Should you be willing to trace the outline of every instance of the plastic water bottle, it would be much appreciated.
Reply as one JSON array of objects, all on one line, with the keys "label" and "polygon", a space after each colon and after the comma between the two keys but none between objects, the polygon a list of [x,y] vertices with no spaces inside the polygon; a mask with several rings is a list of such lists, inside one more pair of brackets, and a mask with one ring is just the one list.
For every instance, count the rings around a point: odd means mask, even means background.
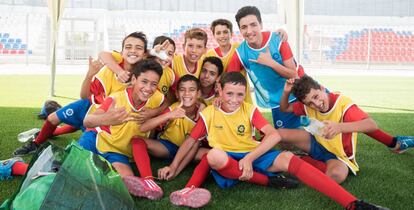
[{"label": "plastic water bottle", "polygon": [[32,129],[31,129],[27,131],[20,133],[19,133],[17,137],[18,141],[22,142],[26,142],[29,141],[34,140],[37,133],[41,131],[40,130],[39,128],[34,128]]},{"label": "plastic water bottle", "polygon": [[320,121],[316,119],[310,118],[306,116],[300,116],[300,122],[301,126],[303,126],[305,130],[314,135],[321,136],[322,136],[323,128],[324,128],[324,124]]}]

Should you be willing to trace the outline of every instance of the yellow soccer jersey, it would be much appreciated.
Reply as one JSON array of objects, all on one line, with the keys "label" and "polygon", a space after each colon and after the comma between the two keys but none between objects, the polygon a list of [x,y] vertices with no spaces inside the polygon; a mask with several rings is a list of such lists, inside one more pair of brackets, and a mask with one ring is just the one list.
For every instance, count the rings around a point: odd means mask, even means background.
[{"label": "yellow soccer jersey", "polygon": [[213,104],[213,103],[216,98],[216,97],[217,96],[213,95],[207,98],[202,98],[203,102],[208,106]]},{"label": "yellow soccer jersey", "polygon": [[200,113],[206,127],[209,145],[213,148],[220,149],[227,152],[237,152],[239,153],[252,151],[261,143],[253,139],[254,131],[252,120],[253,114],[255,109],[254,105],[244,102],[239,109],[232,113],[227,113],[211,105],[206,108]]},{"label": "yellow soccer jersey", "polygon": [[233,55],[236,51],[236,49],[239,45],[239,43],[233,43],[230,50],[226,55],[222,56],[218,55],[214,48],[207,51],[207,54],[206,52],[205,57],[207,57],[212,56],[217,57],[221,59],[223,64],[223,71],[226,72],[227,70],[228,65],[230,62],[233,56]]},{"label": "yellow soccer jersey", "polygon": [[[132,158],[132,148],[130,142],[131,138],[135,136],[139,136],[147,138],[150,132],[141,132],[139,129],[141,125],[134,121],[129,121],[119,125],[109,126],[110,133],[107,132],[101,129],[97,128],[98,133],[97,140],[97,147],[98,151],[105,153],[106,152],[112,152],[122,154]],[[130,98],[132,94],[127,89],[113,94],[110,97],[114,98],[116,107],[125,107],[127,112],[132,114],[138,111],[132,104]],[[164,95],[157,90],[145,103],[143,107],[152,108],[157,108],[163,103],[164,99]]]},{"label": "yellow soccer jersey", "polygon": [[174,71],[169,67],[167,67],[163,69],[163,73],[159,81],[158,86],[159,91],[165,95],[167,95],[168,94],[171,87],[177,81],[175,81],[176,79]]},{"label": "yellow soccer jersey", "polygon": [[187,68],[184,61],[184,56],[181,54],[177,55],[175,55],[173,59],[172,66],[173,71],[177,74],[178,78],[180,78],[185,75],[188,74],[195,76],[197,78],[199,78],[199,74],[200,75],[203,58],[203,57],[198,60],[197,64],[197,68],[195,72],[193,73],[190,72]]},{"label": "yellow soccer jersey", "polygon": [[[353,131],[352,136],[352,145],[353,153],[352,151],[353,156],[348,158],[343,148],[342,139],[342,135],[341,133],[337,135],[333,138],[328,140],[320,136],[315,136],[316,140],[329,151],[334,154],[349,167],[354,174],[359,171],[359,167],[357,163],[355,158],[357,141],[357,133]],[[337,99],[334,105],[330,111],[326,113],[322,113],[306,106],[305,107],[305,111],[308,117],[320,120],[321,121],[327,120],[339,123],[343,122],[343,116],[346,111],[354,104],[351,99],[345,96],[340,95]]]},{"label": "yellow soccer jersey", "polygon": [[[186,116],[187,117],[181,118],[177,118],[169,122],[168,123],[165,128],[163,132],[160,136],[161,139],[167,140],[173,143],[178,146],[181,146],[184,141],[190,133],[194,126],[195,126],[196,122]],[[170,111],[174,110],[177,106],[179,106],[180,102],[176,102],[169,107]]]},{"label": "yellow soccer jersey", "polygon": [[[93,77],[92,82],[96,80],[98,80],[101,84],[104,90],[105,96],[108,96],[115,92],[125,90],[125,88],[130,84],[126,83],[118,82],[116,74],[110,69],[108,67],[104,66],[105,67],[101,68],[99,72]],[[117,63],[119,64],[123,62],[123,60],[122,56],[119,52],[113,51],[112,50],[112,55]],[[92,98],[92,101],[95,102],[95,98]],[[94,95],[91,96],[94,97]]]},{"label": "yellow soccer jersey", "polygon": [[118,91],[124,91],[129,84],[130,83],[123,83],[118,80],[117,79],[116,74],[111,70],[107,67],[105,66],[94,76],[93,81],[95,80],[99,80],[103,87],[104,88],[105,96],[108,96]]}]

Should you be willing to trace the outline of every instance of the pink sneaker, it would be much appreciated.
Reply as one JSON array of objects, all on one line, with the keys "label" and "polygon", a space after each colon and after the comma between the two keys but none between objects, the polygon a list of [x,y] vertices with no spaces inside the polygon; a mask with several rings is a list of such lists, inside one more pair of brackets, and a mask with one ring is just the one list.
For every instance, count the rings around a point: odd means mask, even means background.
[{"label": "pink sneaker", "polygon": [[124,183],[131,194],[138,197],[144,197],[149,199],[152,200],[160,199],[163,195],[163,191],[162,190],[154,181],[150,179],[146,179],[134,176],[126,176],[122,178]]},{"label": "pink sneaker", "polygon": [[170,194],[170,200],[174,205],[191,207],[192,208],[198,208],[204,206],[208,204],[211,198],[211,194],[208,190],[201,188],[187,187],[181,190],[177,191],[176,191]]}]

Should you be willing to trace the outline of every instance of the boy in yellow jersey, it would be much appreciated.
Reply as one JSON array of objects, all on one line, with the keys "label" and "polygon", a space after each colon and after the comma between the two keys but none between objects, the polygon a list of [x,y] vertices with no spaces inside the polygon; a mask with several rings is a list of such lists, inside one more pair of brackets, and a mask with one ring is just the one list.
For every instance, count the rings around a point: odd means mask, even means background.
[{"label": "boy in yellow jersey", "polygon": [[[144,109],[140,111],[140,116],[137,120],[143,122],[148,119],[157,115],[168,106],[168,104],[172,97],[169,94],[175,90],[178,77],[170,67],[174,53],[176,48],[175,43],[171,38],[164,36],[159,36],[154,39],[153,45],[153,49],[149,52],[155,52],[157,53],[161,52],[165,54],[165,57],[161,58],[154,56],[150,55],[146,55],[148,59],[154,59],[162,65],[163,69],[163,74],[159,82],[158,86],[158,90],[168,97],[168,100],[160,108],[152,110],[148,109]],[[100,52],[99,57],[106,65],[115,67],[116,69],[117,63],[122,62],[122,58],[120,58],[119,53],[115,51],[111,52]],[[120,81],[124,80],[128,81],[129,74],[125,75],[118,70],[112,71],[117,75],[117,79]]]},{"label": "boy in yellow jersey", "polygon": [[[129,158],[142,156],[130,146],[141,137],[148,137],[149,132],[141,132],[140,129],[141,124],[134,120],[135,113],[144,107],[151,108],[157,108],[163,103],[164,95],[157,91],[158,82],[163,72],[161,65],[155,61],[151,60],[142,60],[137,63],[133,70],[131,80],[131,86],[124,90],[111,95],[91,114],[87,116],[84,121],[84,126],[95,129],[85,132],[79,140],[79,144],[86,149],[100,155],[110,162],[119,173],[126,185],[130,193],[136,196],[152,199],[157,199],[161,197],[163,193],[161,188],[153,181],[151,170],[149,170],[149,175],[146,168],[141,165],[136,161],[137,167],[142,178],[134,176],[133,172],[129,164]],[[116,117],[113,116],[113,109],[120,109],[126,114]],[[139,192],[142,188],[148,189],[144,195]]]},{"label": "boy in yellow jersey", "polygon": [[207,33],[199,28],[191,28],[185,32],[184,37],[184,45],[183,43],[184,52],[183,54],[175,55],[172,62],[172,68],[176,74],[180,77],[184,75],[189,74],[199,78],[201,70],[202,59],[201,59],[203,55],[206,51],[206,47],[208,39]]},{"label": "boy in yellow jersey", "polygon": [[[351,209],[364,209],[368,206],[378,210],[382,208],[359,200],[327,176],[290,152],[274,150],[274,146],[281,140],[278,131],[266,121],[255,106],[244,102],[246,81],[242,74],[235,72],[223,74],[221,79],[219,92],[222,102],[220,107],[210,106],[201,111],[201,117],[192,131],[190,135],[179,149],[173,162],[170,166],[171,171],[174,171],[194,145],[199,137],[207,134],[209,144],[212,148],[207,155],[207,161],[212,170],[212,175],[220,187],[224,188],[232,186],[241,180],[261,185],[271,185],[278,172],[288,172],[309,186],[323,193],[344,207]],[[170,199],[173,204],[194,207],[199,207],[208,203],[208,192],[199,188],[189,187],[171,194]],[[288,179],[275,179],[278,186],[289,188],[296,187],[298,182]],[[265,135],[261,143],[253,139],[253,126],[262,131]]]},{"label": "boy in yellow jersey", "polygon": [[216,97],[216,85],[219,79],[219,78],[223,71],[223,66],[222,62],[219,58],[212,56],[208,56],[210,57],[205,57],[203,60],[200,77],[201,89],[201,97],[207,106],[208,105],[212,105]]},{"label": "boy in yellow jersey", "polygon": [[[37,137],[32,141],[15,150],[13,154],[15,156],[21,156],[35,152],[39,145],[46,141],[55,134],[58,125],[62,122],[70,126],[75,130],[80,129],[84,130],[83,124],[83,120],[85,116],[92,104],[98,104],[102,103],[105,97],[115,92],[126,88],[126,84],[117,81],[109,66],[105,66],[95,75],[96,71],[90,69],[82,85],[82,98],[72,103],[65,106],[49,115],[44,124]],[[145,34],[138,32],[134,32],[125,37],[122,42],[122,50],[119,56],[122,62],[116,66],[125,72],[130,71],[135,63],[143,59],[146,51],[147,41]]]},{"label": "boy in yellow jersey", "polygon": [[[284,90],[281,101],[280,107],[281,111],[288,112],[293,112],[296,116],[304,115],[317,120],[322,121],[324,125],[321,129],[321,135],[313,135],[303,130],[281,129],[282,141],[288,143],[290,142],[309,154],[312,158],[326,163],[325,168],[315,165],[338,183],[342,183],[348,175],[349,170],[355,174],[360,170],[355,158],[358,132],[369,133],[376,131],[378,128],[374,120],[366,113],[362,110],[349,98],[339,93],[327,92],[325,88],[321,86],[309,76],[305,75],[299,79],[291,79],[286,81]],[[412,136],[400,136],[399,142],[397,139],[397,144],[414,146],[414,140]],[[291,92],[300,101],[290,104],[288,101],[288,96]]]},{"label": "boy in yellow jersey", "polygon": [[[179,147],[191,131],[199,117],[198,110],[199,112],[200,103],[198,99],[200,95],[200,83],[198,79],[191,75],[185,75],[179,79],[177,92],[176,93],[179,101],[173,104],[168,108],[159,116],[149,120],[142,124],[140,128],[141,132],[146,132],[163,125],[163,129],[159,135],[158,140],[142,138],[145,143],[148,150],[148,153],[155,157],[162,158],[173,159]],[[204,155],[208,150],[204,148],[200,148],[199,150],[193,152],[197,152],[195,159],[200,160],[202,155]],[[185,164],[181,164],[183,166],[178,168],[179,172],[183,169]],[[141,156],[146,153],[146,151],[142,151]],[[188,162],[192,160],[192,158],[187,160]]]}]

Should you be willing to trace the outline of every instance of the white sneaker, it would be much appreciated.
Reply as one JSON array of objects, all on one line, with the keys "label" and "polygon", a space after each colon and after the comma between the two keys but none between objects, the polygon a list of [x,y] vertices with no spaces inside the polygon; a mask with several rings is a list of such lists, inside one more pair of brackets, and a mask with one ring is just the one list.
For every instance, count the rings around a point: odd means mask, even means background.
[{"label": "white sneaker", "polygon": [[40,129],[38,128],[34,128],[29,130],[18,134],[17,138],[19,142],[23,142],[24,144],[24,142],[33,141],[35,139],[36,135],[36,134],[40,132]]}]

